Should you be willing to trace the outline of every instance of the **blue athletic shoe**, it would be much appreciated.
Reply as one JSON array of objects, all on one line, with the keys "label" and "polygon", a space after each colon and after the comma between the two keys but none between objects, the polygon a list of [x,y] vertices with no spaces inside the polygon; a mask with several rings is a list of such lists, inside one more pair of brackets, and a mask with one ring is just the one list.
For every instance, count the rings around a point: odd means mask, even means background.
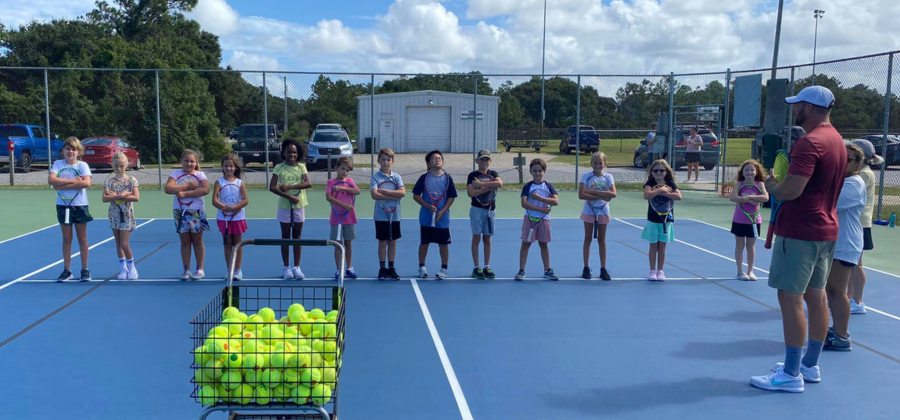
[{"label": "blue athletic shoe", "polygon": [[345,271],[345,277],[351,279],[356,279],[359,277],[358,276],[353,267],[351,267]]}]

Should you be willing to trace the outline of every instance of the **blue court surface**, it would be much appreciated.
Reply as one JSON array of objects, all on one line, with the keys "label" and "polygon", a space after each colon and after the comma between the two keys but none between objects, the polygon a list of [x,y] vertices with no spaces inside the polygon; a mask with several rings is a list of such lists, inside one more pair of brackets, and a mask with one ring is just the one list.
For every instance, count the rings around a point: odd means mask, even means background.
[{"label": "blue court surface", "polygon": [[[403,280],[378,282],[374,226],[364,221],[357,228],[353,263],[361,280],[347,281],[346,342],[340,381],[340,419],[652,419],[667,418],[740,419],[785,418],[897,419],[900,407],[900,276],[869,270],[865,297],[870,313],[851,317],[854,351],[821,355],[822,383],[807,385],[804,394],[778,394],[751,388],[748,377],[767,373],[783,356],[782,328],[775,291],[765,284],[771,252],[757,244],[757,283],[734,280],[733,236],[725,229],[685,218],[676,222],[676,242],[668,246],[665,283],[648,282],[647,243],[640,238],[643,219],[614,219],[607,234],[611,282],[581,279],[582,221],[554,218],[550,260],[561,282],[544,281],[538,246],[531,247],[524,283],[511,281],[518,268],[521,219],[497,220],[492,265],[498,280],[471,280],[471,236],[467,219],[453,220],[449,280],[415,279],[419,231],[416,220],[406,219],[396,264]],[[170,220],[142,220],[131,241],[141,280],[113,281],[118,270],[114,244],[105,219],[90,223],[92,283],[54,283],[61,268],[58,229],[53,227],[1,243],[0,303],[5,320],[0,326],[0,390],[3,419],[197,419],[203,408],[191,398],[191,318],[223,289],[224,266],[221,235],[206,234],[206,280],[180,281],[179,243]],[[272,247],[247,247],[244,256],[245,285],[335,285],[332,248],[304,248],[302,266],[308,281],[282,281],[280,251]],[[244,238],[278,238],[276,220],[253,219]],[[304,228],[303,238],[324,239],[329,234],[326,220],[310,219]],[[432,276],[440,266],[437,246],[430,247],[427,267]],[[600,273],[595,244],[591,266]],[[73,257],[73,272],[81,268],[78,257]]]}]

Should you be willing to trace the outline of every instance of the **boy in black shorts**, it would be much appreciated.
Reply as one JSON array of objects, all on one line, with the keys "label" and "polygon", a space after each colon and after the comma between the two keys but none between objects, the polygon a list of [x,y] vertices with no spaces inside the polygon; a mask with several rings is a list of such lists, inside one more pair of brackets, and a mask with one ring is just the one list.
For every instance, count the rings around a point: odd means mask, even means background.
[{"label": "boy in black shorts", "polygon": [[434,150],[426,154],[426,160],[428,172],[420,177],[416,183],[413,191],[414,199],[421,207],[419,217],[421,228],[421,241],[418,254],[419,258],[419,278],[427,278],[427,271],[425,265],[429,243],[435,243],[439,245],[441,260],[441,268],[435,276],[439,280],[447,277],[449,250],[448,246],[451,242],[449,225],[450,221],[449,210],[456,198],[457,194],[452,177],[442,169],[443,165],[443,157],[440,151]]}]

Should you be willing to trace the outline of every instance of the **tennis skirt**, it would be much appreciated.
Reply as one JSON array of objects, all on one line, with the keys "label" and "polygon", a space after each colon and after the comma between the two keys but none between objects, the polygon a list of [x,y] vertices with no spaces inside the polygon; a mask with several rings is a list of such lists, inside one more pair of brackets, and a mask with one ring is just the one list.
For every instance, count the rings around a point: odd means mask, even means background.
[{"label": "tennis skirt", "polygon": [[659,242],[666,243],[674,241],[674,223],[670,222],[666,223],[666,234],[663,230],[663,224],[648,221],[642,232],[642,239],[648,240],[650,244]]},{"label": "tennis skirt", "polygon": [[610,223],[611,219],[609,214],[606,214],[594,216],[592,213],[581,213],[580,219],[585,223],[593,224],[596,218],[597,223],[605,225]]},{"label": "tennis skirt", "polygon": [[206,215],[205,210],[193,210],[189,209],[185,211],[183,217],[180,209],[173,209],[173,216],[176,223],[180,228],[176,229],[177,233],[199,233],[210,230],[210,226]]},{"label": "tennis skirt", "polygon": [[56,205],[57,212],[57,216],[59,224],[64,225],[81,224],[91,222],[93,219],[89,212],[88,206],[74,206],[69,209],[69,223],[65,224],[65,213],[66,207],[62,205]]},{"label": "tennis skirt", "polygon": [[[237,220],[226,223],[226,221],[221,219],[217,219],[217,226],[221,234],[238,235],[243,235],[247,230],[247,224],[246,220]],[[227,228],[228,232],[226,232],[226,224]]]},{"label": "tennis skirt", "polygon": [[290,224],[291,216],[291,210],[294,214],[294,223],[305,223],[305,208],[288,209],[278,208],[277,217],[278,222],[288,224]]},{"label": "tennis skirt", "polygon": [[761,224],[751,224],[732,222],[731,233],[738,237],[749,238],[759,238],[761,234]]}]

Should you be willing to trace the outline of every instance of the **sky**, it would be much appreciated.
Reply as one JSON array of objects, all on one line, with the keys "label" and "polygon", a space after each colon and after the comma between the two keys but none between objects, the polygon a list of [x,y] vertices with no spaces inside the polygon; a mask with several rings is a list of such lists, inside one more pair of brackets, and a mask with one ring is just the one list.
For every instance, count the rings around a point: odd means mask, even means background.
[{"label": "sky", "polygon": [[[290,70],[295,71],[419,73],[480,71],[486,73],[541,74],[543,0],[209,0],[199,0],[198,6],[187,15],[207,31],[219,36],[223,51],[223,65],[242,70]],[[658,74],[764,68],[771,65],[778,0],[547,0],[546,74]],[[900,12],[900,1],[894,0],[785,0],[779,65],[812,63],[815,20],[813,9],[825,9],[825,16],[819,21],[817,59],[821,61],[900,49],[900,26],[894,23]],[[76,18],[93,9],[93,0],[0,0],[0,21],[8,27],[55,18]]]}]

